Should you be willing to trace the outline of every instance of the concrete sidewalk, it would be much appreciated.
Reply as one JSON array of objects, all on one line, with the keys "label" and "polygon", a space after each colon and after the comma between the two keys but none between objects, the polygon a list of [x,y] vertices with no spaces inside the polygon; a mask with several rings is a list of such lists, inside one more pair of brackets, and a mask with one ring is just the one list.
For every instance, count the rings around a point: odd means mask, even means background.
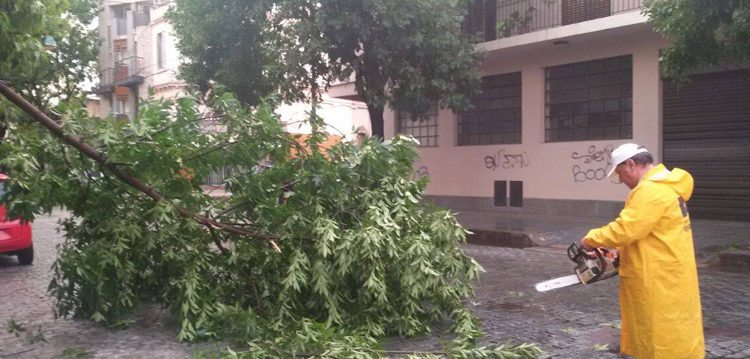
[{"label": "concrete sidewalk", "polygon": [[[533,214],[511,214],[486,211],[475,211],[463,210],[457,212],[457,218],[462,225],[473,232],[467,239],[469,243],[520,248],[538,246],[562,251],[573,242],[578,242],[590,229],[601,227],[614,219],[566,216],[552,216]],[[701,265],[719,266],[729,270],[750,273],[750,222],[738,222],[692,219],[696,257]]]}]

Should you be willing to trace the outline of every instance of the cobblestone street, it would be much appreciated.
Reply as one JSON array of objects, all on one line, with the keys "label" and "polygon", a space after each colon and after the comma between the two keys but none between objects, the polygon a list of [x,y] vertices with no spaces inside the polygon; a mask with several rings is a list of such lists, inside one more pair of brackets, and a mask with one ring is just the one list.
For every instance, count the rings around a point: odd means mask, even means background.
[{"label": "cobblestone street", "polygon": [[[618,341],[619,309],[617,301],[617,278],[588,286],[569,287],[545,293],[535,293],[533,285],[537,282],[570,273],[572,264],[563,252],[544,248],[522,249],[467,245],[466,252],[482,264],[486,271],[477,286],[477,297],[472,308],[480,318],[487,333],[486,342],[501,343],[508,341],[538,343],[546,353],[541,358],[622,358],[609,352]],[[56,230],[58,216],[39,217],[34,224],[35,260],[32,266],[18,266],[15,257],[0,256],[0,358],[54,358],[86,352],[97,358],[188,358],[194,350],[216,348],[217,344],[187,344],[176,341],[177,325],[168,312],[152,307],[142,308],[136,317],[137,322],[125,330],[109,329],[85,320],[54,319],[51,299],[45,295],[50,278],[49,270],[55,256],[55,245],[61,241],[61,236]],[[750,275],[722,272],[701,267],[699,271],[708,358],[750,358]],[[389,341],[387,347],[394,349],[439,349],[437,337],[416,340],[396,339]],[[28,330],[18,336],[8,331],[8,324],[12,320]]]}]

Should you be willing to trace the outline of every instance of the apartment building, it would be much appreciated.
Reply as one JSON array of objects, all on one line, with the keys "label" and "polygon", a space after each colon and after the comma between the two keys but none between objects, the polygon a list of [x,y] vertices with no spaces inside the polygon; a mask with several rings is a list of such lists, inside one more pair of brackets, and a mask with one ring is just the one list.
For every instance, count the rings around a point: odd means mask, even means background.
[{"label": "apartment building", "polygon": [[[173,1],[169,0],[102,0],[99,18],[99,34],[103,40],[99,49],[99,85],[94,91],[99,99],[89,99],[88,108],[93,114],[103,118],[111,115],[122,120],[133,120],[137,114],[139,101],[149,96],[149,91],[153,91],[155,98],[175,98],[186,94],[186,84],[178,79],[180,57],[171,25],[167,22],[165,15]],[[332,98],[324,96],[318,112],[325,120],[331,141],[352,140],[364,134],[369,135],[370,127],[366,107],[360,102]],[[282,105],[278,111],[282,124],[287,132],[297,134],[310,134],[310,128],[303,123],[310,105],[303,103]],[[206,179],[207,184],[220,184],[226,175],[218,173]],[[220,130],[221,127],[206,123],[207,130]]]},{"label": "apartment building", "polygon": [[171,29],[164,16],[168,8],[169,1],[161,0],[138,1],[134,0],[103,0],[99,17],[99,33],[102,40],[99,50],[99,86],[94,90],[99,98],[98,111],[97,116],[104,117],[111,115],[124,120],[133,118],[137,113],[139,100],[147,97],[151,88],[156,97],[173,98],[184,94],[184,83],[177,79],[179,59]]},{"label": "apartment building", "polygon": [[[412,134],[422,142],[421,159],[415,165],[415,174],[430,177],[427,193],[436,203],[458,210],[486,210],[509,214],[522,212],[555,215],[612,217],[618,213],[629,190],[615,179],[605,178],[611,166],[611,151],[622,143],[633,142],[647,146],[659,162],[691,171],[695,179],[695,192],[689,204],[692,217],[750,221],[750,123],[750,69],[719,69],[693,75],[689,84],[676,88],[662,79],[659,70],[659,50],[669,45],[668,41],[652,31],[641,11],[642,0],[472,0],[463,31],[481,37],[477,47],[487,53],[483,65],[482,94],[473,99],[473,109],[460,113],[436,109],[428,120],[416,121],[393,111],[386,111],[386,138],[400,132]],[[347,98],[354,89],[343,86],[330,91],[331,96]]]}]

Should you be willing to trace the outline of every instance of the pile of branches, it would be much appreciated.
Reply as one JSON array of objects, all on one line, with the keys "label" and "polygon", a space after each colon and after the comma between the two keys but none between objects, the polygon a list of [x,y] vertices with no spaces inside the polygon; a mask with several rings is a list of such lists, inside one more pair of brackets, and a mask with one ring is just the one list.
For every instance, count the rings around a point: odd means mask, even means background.
[{"label": "pile of branches", "polygon": [[[200,114],[197,100],[185,98],[174,101],[148,100],[143,103],[137,118],[131,121],[92,118],[81,108],[59,108],[65,114],[59,122],[43,123],[42,115],[25,108],[33,117],[9,124],[9,132],[0,146],[0,166],[12,177],[3,199],[12,213],[33,221],[33,215],[62,205],[72,214],[60,224],[66,240],[59,246],[49,293],[56,299],[56,315],[86,318],[105,323],[115,323],[133,312],[140,303],[158,303],[172,310],[180,318],[179,340],[234,338],[247,344],[244,352],[227,351],[223,355],[253,358],[293,357],[300,353],[320,357],[378,358],[388,354],[380,350],[379,340],[388,335],[414,336],[431,332],[436,324],[448,320],[456,340],[441,355],[460,357],[533,358],[540,353],[536,346],[503,346],[477,349],[472,343],[481,334],[476,320],[464,304],[473,294],[471,281],[476,279],[482,267],[459,249],[467,233],[450,212],[422,203],[426,180],[410,178],[418,149],[413,139],[399,136],[390,141],[369,139],[360,144],[342,142],[325,149],[321,119],[310,113],[313,134],[303,140],[284,133],[270,102],[246,110],[230,94],[214,97],[211,115]],[[218,172],[227,173],[224,196],[214,196],[202,186],[204,177]],[[206,131],[207,120],[221,127],[221,131]]]}]

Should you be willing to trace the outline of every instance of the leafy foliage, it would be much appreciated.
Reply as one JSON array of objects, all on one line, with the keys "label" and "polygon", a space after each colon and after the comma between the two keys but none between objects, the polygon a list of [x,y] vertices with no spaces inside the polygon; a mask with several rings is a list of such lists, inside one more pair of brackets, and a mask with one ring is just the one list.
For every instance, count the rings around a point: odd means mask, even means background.
[{"label": "leafy foliage", "polygon": [[[128,122],[90,118],[82,108],[70,107],[61,121],[66,131],[83,139],[106,155],[107,159],[147,183],[166,198],[157,202],[114,178],[109,170],[72,151],[35,126],[21,121],[0,146],[0,165],[9,170],[8,190],[0,200],[7,203],[10,213],[32,220],[34,214],[62,205],[73,215],[61,223],[66,240],[60,245],[49,290],[56,300],[56,315],[82,317],[116,326],[142,302],[157,302],[171,309],[181,321],[180,340],[232,337],[252,340],[249,357],[274,356],[270,341],[279,340],[283,350],[319,351],[338,343],[336,357],[376,356],[377,340],[387,334],[414,335],[430,332],[435,321],[451,318],[453,333],[466,344],[480,335],[476,319],[463,304],[472,294],[471,284],[482,268],[458,248],[466,233],[449,211],[422,205],[421,198],[426,182],[409,180],[416,154],[414,139],[400,137],[384,142],[374,138],[359,145],[341,143],[329,149],[320,148],[325,135],[317,131],[323,122],[313,115],[310,120],[315,132],[302,145],[284,133],[270,105],[263,103],[251,111],[243,108],[233,96],[226,94],[213,99],[214,110],[225,132],[203,132],[197,102],[190,98],[169,101],[145,100],[136,120]],[[201,225],[177,212],[174,206],[250,231],[278,238],[279,253],[264,241]],[[225,181],[229,197],[212,197],[200,188],[202,176],[227,167],[235,169],[233,176]],[[505,350],[515,354],[517,349],[489,348],[477,353]],[[271,337],[271,333],[301,333],[305,335]],[[269,168],[255,165],[269,160],[274,164]],[[465,347],[461,354],[480,349]]]},{"label": "leafy foliage", "polygon": [[[212,81],[227,86],[230,91],[238,93],[242,103],[253,104],[264,91],[279,89],[289,98],[298,98],[309,90],[315,96],[335,81],[349,81],[353,77],[358,94],[367,104],[373,126],[373,134],[383,137],[383,111],[387,104],[398,110],[404,110],[418,117],[427,113],[437,105],[459,111],[469,106],[469,98],[479,90],[478,64],[481,57],[469,39],[461,36],[460,27],[464,12],[463,1],[428,0],[418,1],[378,0],[359,1],[339,0],[312,1],[306,0],[253,1],[245,0],[224,0],[207,3],[201,0],[179,0],[171,17],[178,39],[178,48],[189,61],[182,71],[188,80],[198,84],[205,90]],[[248,81],[236,74],[249,74]]]},{"label": "leafy foliage", "polygon": [[747,63],[750,58],[750,3],[743,0],[712,1],[706,0],[653,0],[648,2],[645,11],[653,28],[658,32],[674,40],[672,46],[662,52],[662,68],[668,76],[678,78],[701,67],[721,65],[728,61],[738,63]]},{"label": "leafy foliage", "polygon": [[[30,1],[0,0],[0,80],[9,82],[32,103],[44,111],[50,111],[60,102],[68,102],[74,99],[82,100],[84,83],[92,78],[92,70],[95,65],[98,43],[98,36],[95,31],[86,27],[98,12],[96,0],[46,0]],[[0,99],[0,139],[8,127],[8,121],[19,120],[25,116],[18,111],[4,99]],[[42,41],[46,36],[55,40],[56,45],[55,49],[45,50]]]},{"label": "leafy foliage", "polygon": [[269,10],[270,2],[266,1],[224,0],[222,1],[204,1],[178,2],[169,15],[172,25],[179,40],[177,48],[186,61],[180,66],[180,73],[185,79],[194,84],[204,93],[211,89],[211,82],[218,82],[233,92],[242,103],[255,106],[263,96],[275,91],[277,76],[268,74],[268,65],[276,61],[269,48],[268,34],[264,32],[269,23],[263,15]]},{"label": "leafy foliage", "polygon": [[327,358],[372,359],[398,357],[409,359],[438,359],[443,358],[466,359],[524,359],[537,357],[541,352],[536,346],[527,344],[515,345],[506,344],[490,347],[478,347],[467,341],[460,340],[449,343],[445,351],[439,352],[399,351],[392,351],[384,350],[376,339],[362,332],[340,332],[330,327],[317,323],[303,321],[288,333],[277,333],[275,337],[248,342],[248,350],[238,351],[228,349],[221,353],[207,353],[196,358],[205,358],[270,359],[302,357],[323,359]]}]

